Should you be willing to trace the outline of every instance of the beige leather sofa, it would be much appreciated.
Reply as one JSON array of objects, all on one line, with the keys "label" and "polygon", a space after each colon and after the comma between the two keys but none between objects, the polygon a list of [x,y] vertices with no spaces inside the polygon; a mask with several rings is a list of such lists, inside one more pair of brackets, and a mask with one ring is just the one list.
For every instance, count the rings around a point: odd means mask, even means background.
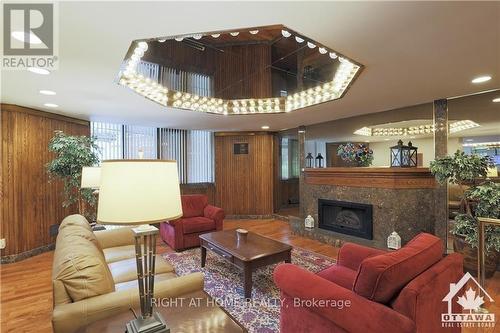
[{"label": "beige leather sofa", "polygon": [[[131,307],[139,307],[139,302],[133,233],[130,228],[123,228],[93,232],[85,218],[80,215],[72,215],[65,218],[59,228],[54,256],[52,277],[53,283],[53,298],[54,306],[52,322],[55,333],[71,333],[92,322],[126,311]],[[203,289],[203,276],[201,272],[179,277],[175,274],[174,268],[158,255],[156,261],[155,297],[178,297],[184,294]]]}]

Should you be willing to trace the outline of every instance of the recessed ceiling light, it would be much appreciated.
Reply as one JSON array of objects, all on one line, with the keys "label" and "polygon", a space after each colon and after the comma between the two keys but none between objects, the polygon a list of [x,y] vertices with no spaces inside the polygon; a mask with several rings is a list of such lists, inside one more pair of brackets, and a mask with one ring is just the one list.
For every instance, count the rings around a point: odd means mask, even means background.
[{"label": "recessed ceiling light", "polygon": [[491,80],[491,76],[487,75],[483,76],[480,76],[475,78],[470,82],[475,83],[481,83],[486,82],[490,80]]},{"label": "recessed ceiling light", "polygon": [[13,31],[11,34],[13,38],[24,43],[26,39],[30,44],[38,45],[36,44],[42,44],[42,41],[34,34],[30,32],[31,33],[26,33],[22,31]]},{"label": "recessed ceiling light", "polygon": [[37,67],[29,67],[27,70],[33,73],[44,75],[46,75],[50,74],[50,71],[46,69]]},{"label": "recessed ceiling light", "polygon": [[498,98],[494,98],[492,101],[495,103],[499,103],[500,101],[500,97],[496,97]]},{"label": "recessed ceiling light", "polygon": [[45,95],[56,95],[56,92],[49,90],[40,90],[39,93]]},{"label": "recessed ceiling light", "polygon": [[53,103],[45,103],[44,106],[54,108],[58,107],[58,105]]},{"label": "recessed ceiling light", "polygon": [[261,127],[262,129],[266,130],[270,128],[269,126],[265,125]]}]

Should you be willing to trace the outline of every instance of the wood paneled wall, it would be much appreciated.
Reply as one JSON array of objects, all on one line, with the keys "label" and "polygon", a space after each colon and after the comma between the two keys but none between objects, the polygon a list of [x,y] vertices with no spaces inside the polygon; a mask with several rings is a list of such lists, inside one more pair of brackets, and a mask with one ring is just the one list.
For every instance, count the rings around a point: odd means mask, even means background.
[{"label": "wood paneled wall", "polygon": [[215,97],[235,99],[242,98],[267,98],[272,96],[271,66],[271,47],[267,44],[261,45],[239,45],[223,47],[224,53],[219,53],[216,57],[216,70],[214,76]]},{"label": "wood paneled wall", "polygon": [[1,173],[2,177],[1,192],[1,224],[0,238],[6,238],[6,248],[1,252],[2,256],[19,254],[41,248],[54,242],[54,238],[49,235],[49,227],[54,224],[58,224],[66,216],[77,211],[75,207],[64,209],[62,205],[62,183],[55,181],[49,183],[45,165],[53,158],[53,154],[48,152],[47,145],[56,130],[61,130],[68,134],[81,135],[89,135],[89,122],[13,105],[1,104],[1,128],[2,150]]},{"label": "wood paneled wall", "polygon": [[[274,179],[274,160],[273,156],[274,136],[268,133],[216,133],[215,140],[215,161],[216,205],[223,208],[227,215],[269,215],[273,213]],[[248,154],[234,154],[234,143],[248,143]]]},{"label": "wood paneled wall", "polygon": [[214,203],[215,205],[215,185],[212,183],[201,183],[199,184],[181,184],[180,187],[181,193],[182,195],[189,194],[203,194],[207,196],[208,198],[208,203],[213,205]]}]

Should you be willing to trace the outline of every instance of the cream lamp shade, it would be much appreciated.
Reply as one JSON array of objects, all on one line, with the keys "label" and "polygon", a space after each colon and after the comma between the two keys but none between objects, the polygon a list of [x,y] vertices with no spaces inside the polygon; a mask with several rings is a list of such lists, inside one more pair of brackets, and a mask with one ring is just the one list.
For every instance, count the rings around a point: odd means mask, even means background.
[{"label": "cream lamp shade", "polygon": [[81,188],[89,188],[98,189],[100,186],[100,177],[101,171],[100,167],[83,167],[82,169],[81,182]]},{"label": "cream lamp shade", "polygon": [[497,166],[490,168],[488,168],[487,177],[491,178],[496,177],[498,177],[498,171],[496,167]]},{"label": "cream lamp shade", "polygon": [[156,160],[109,160],[101,163],[101,181],[99,193],[97,222],[101,224],[136,225],[155,223],[178,218],[182,216],[182,210],[177,165],[176,161]]}]

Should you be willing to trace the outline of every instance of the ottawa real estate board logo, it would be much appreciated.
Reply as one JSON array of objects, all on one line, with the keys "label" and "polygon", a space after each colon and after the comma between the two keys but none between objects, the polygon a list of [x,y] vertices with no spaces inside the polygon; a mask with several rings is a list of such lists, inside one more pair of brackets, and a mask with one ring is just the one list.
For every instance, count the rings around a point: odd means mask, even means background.
[{"label": "ottawa real estate board logo", "polygon": [[2,3],[3,33],[3,48],[1,65],[3,70],[24,70],[30,67],[42,68],[50,70],[57,69],[58,63],[58,36],[57,3]]},{"label": "ottawa real estate board logo", "polygon": [[[494,301],[491,297],[472,276],[468,271],[457,283],[451,283],[449,293],[441,300],[448,303],[447,313],[441,313],[442,327],[495,327],[495,314],[480,311],[481,307],[485,302],[485,296],[490,303]],[[453,307],[454,301],[459,304],[463,312],[453,313]],[[465,289],[463,294],[460,292]]]}]

